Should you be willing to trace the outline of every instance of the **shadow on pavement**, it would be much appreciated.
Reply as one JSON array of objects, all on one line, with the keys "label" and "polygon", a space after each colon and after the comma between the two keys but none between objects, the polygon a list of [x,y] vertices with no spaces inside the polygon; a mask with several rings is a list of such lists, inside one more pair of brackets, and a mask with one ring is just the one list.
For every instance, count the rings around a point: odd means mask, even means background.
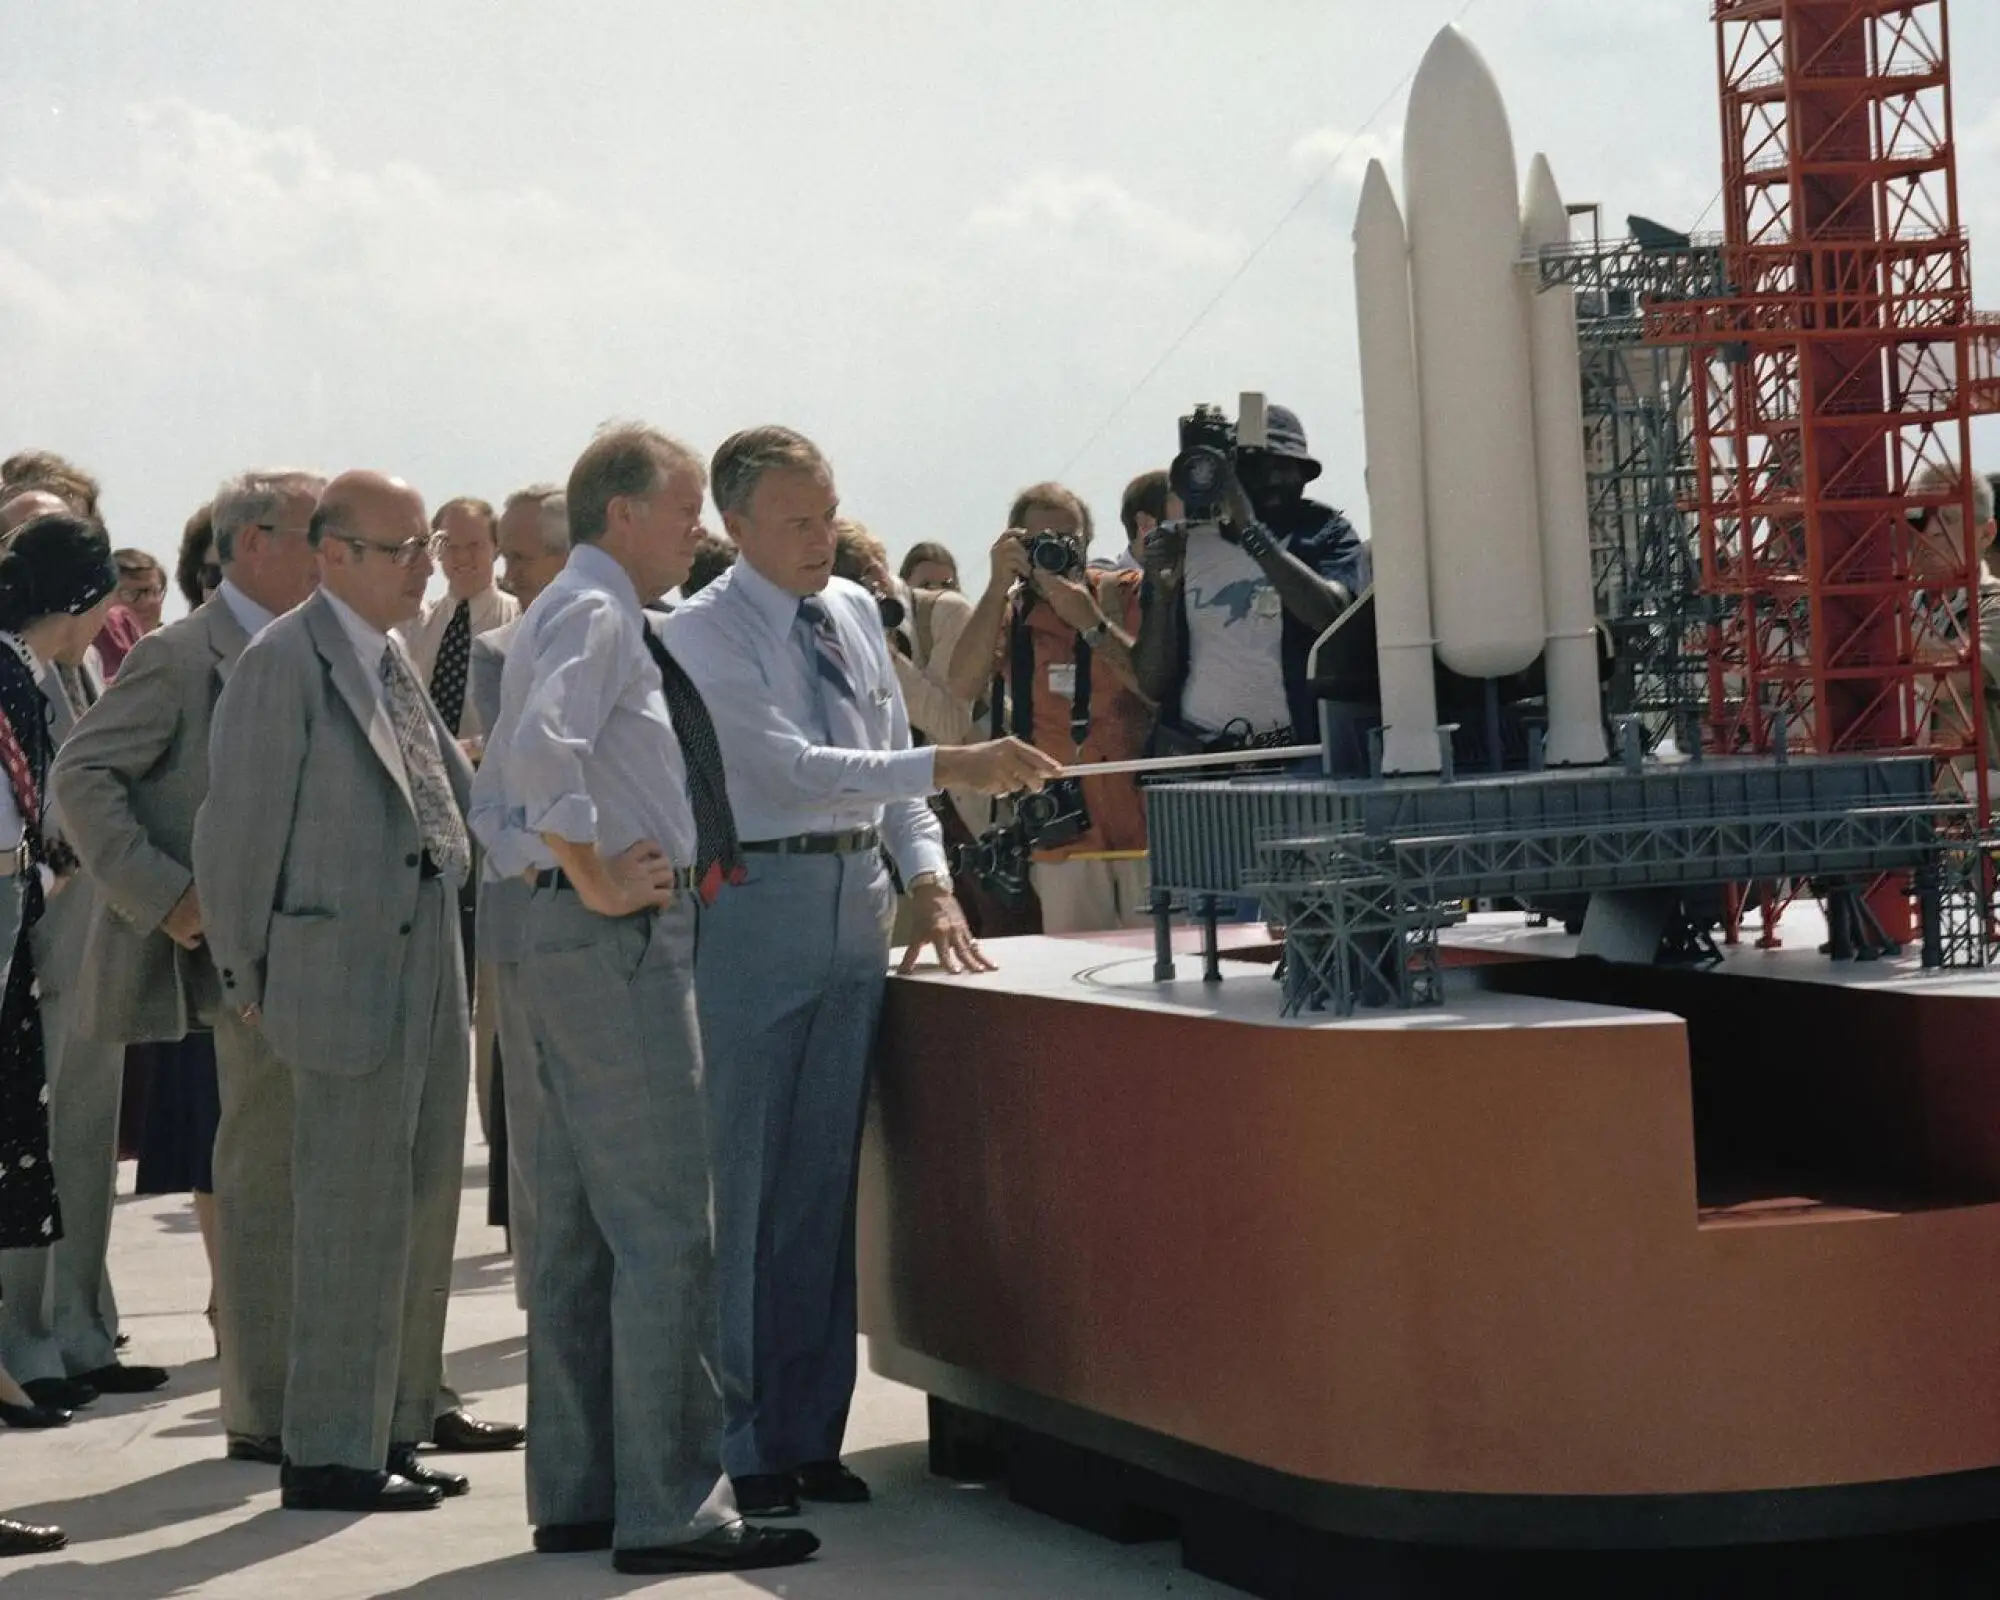
[{"label": "shadow on pavement", "polygon": [[309,1517],[273,1509],[171,1548],[149,1548],[124,1559],[95,1565],[60,1559],[10,1573],[1,1586],[9,1600],[168,1600],[172,1597],[203,1593],[205,1584],[292,1552],[335,1534],[356,1519],[340,1516]]}]

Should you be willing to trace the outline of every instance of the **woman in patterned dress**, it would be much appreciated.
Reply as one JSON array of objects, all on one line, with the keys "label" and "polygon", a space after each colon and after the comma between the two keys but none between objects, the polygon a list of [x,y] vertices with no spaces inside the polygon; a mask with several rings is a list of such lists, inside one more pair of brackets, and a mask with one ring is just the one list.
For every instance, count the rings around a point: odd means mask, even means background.
[{"label": "woman in patterned dress", "polygon": [[[4,984],[0,986],[0,1248],[48,1247],[62,1234],[49,1151],[49,1101],[38,992],[29,937],[49,894],[61,892],[76,864],[63,850],[45,848],[40,825],[52,746],[39,679],[44,665],[58,658],[76,659],[99,628],[118,581],[108,536],[94,521],[67,515],[45,515],[22,525],[0,556],[0,952],[6,959]],[[13,1426],[53,1426],[69,1421],[67,1413],[33,1405],[11,1376],[0,1369],[0,1419]],[[0,1556],[42,1552],[63,1546],[62,1530],[0,1519]]]}]

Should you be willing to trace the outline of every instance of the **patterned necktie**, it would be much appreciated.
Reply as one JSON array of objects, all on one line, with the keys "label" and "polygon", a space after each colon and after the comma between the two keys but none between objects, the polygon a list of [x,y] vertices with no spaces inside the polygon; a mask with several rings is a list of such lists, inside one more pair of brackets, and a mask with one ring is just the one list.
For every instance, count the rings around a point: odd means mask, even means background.
[{"label": "patterned necktie", "polygon": [[646,646],[661,674],[663,693],[686,766],[689,794],[697,831],[696,858],[693,865],[697,891],[704,904],[713,904],[724,882],[741,882],[744,869],[719,746],[710,714],[698,690],[649,626],[643,629]]},{"label": "patterned necktie", "polygon": [[425,698],[412,670],[407,666],[393,642],[385,648],[379,667],[387,704],[407,775],[424,846],[442,876],[455,886],[464,882],[470,865],[469,839],[449,781]]},{"label": "patterned necktie", "polygon": [[857,700],[849,670],[849,664],[832,619],[820,596],[803,597],[799,602],[798,617],[808,628],[814,658],[820,677],[852,704]]},{"label": "patterned necktie", "polygon": [[469,599],[459,599],[444,633],[430,681],[431,697],[443,721],[454,737],[460,735],[468,681],[471,632]]}]

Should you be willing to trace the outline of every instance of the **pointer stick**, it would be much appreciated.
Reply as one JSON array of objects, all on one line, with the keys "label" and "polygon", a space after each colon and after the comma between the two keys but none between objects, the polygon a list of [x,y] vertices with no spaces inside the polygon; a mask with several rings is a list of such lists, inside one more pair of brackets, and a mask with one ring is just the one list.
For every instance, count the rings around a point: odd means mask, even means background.
[{"label": "pointer stick", "polygon": [[1278,761],[1291,761],[1321,756],[1322,748],[1317,744],[1270,748],[1212,752],[1187,756],[1150,758],[1065,766],[1058,775],[1065,778],[1128,774],[1140,774]]}]

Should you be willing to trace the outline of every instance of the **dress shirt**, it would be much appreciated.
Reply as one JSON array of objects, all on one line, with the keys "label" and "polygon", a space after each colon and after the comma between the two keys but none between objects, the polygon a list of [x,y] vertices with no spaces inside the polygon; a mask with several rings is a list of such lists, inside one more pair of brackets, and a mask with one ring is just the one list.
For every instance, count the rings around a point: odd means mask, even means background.
[{"label": "dress shirt", "polygon": [[225,578],[218,591],[244,631],[253,638],[266,626],[275,620],[275,614],[248,596],[230,578]]},{"label": "dress shirt", "polygon": [[470,824],[481,845],[530,871],[558,864],[540,834],[596,845],[603,857],[614,857],[642,839],[653,839],[677,867],[693,862],[697,838],[680,745],[668,713],[658,669],[644,644],[641,602],[625,570],[593,544],[574,547],[564,568],[525,615],[512,640],[503,671],[500,714],[474,782]]},{"label": "dress shirt", "polygon": [[821,596],[847,662],[861,717],[871,730],[871,748],[831,746],[822,711],[820,679],[811,643],[797,626],[800,600],[739,559],[724,575],[684,602],[661,626],[660,634],[701,692],[716,726],[739,837],[748,841],[877,826],[906,882],[920,871],[949,876],[940,823],[924,799],[934,790],[934,749],[911,746],[908,717],[873,596],[857,585],[835,578]]},{"label": "dress shirt", "polygon": [[390,636],[369,623],[330,590],[322,589],[324,595],[355,651],[378,706],[383,702],[385,692],[381,679],[382,654],[391,644]]},{"label": "dress shirt", "polygon": [[[396,629],[410,656],[419,682],[428,692],[442,642],[459,599],[448,591],[425,606],[417,619]],[[521,614],[518,602],[491,584],[479,594],[469,598],[469,622],[473,638],[516,619]],[[488,732],[468,694],[459,732],[460,739],[474,738]]]}]

